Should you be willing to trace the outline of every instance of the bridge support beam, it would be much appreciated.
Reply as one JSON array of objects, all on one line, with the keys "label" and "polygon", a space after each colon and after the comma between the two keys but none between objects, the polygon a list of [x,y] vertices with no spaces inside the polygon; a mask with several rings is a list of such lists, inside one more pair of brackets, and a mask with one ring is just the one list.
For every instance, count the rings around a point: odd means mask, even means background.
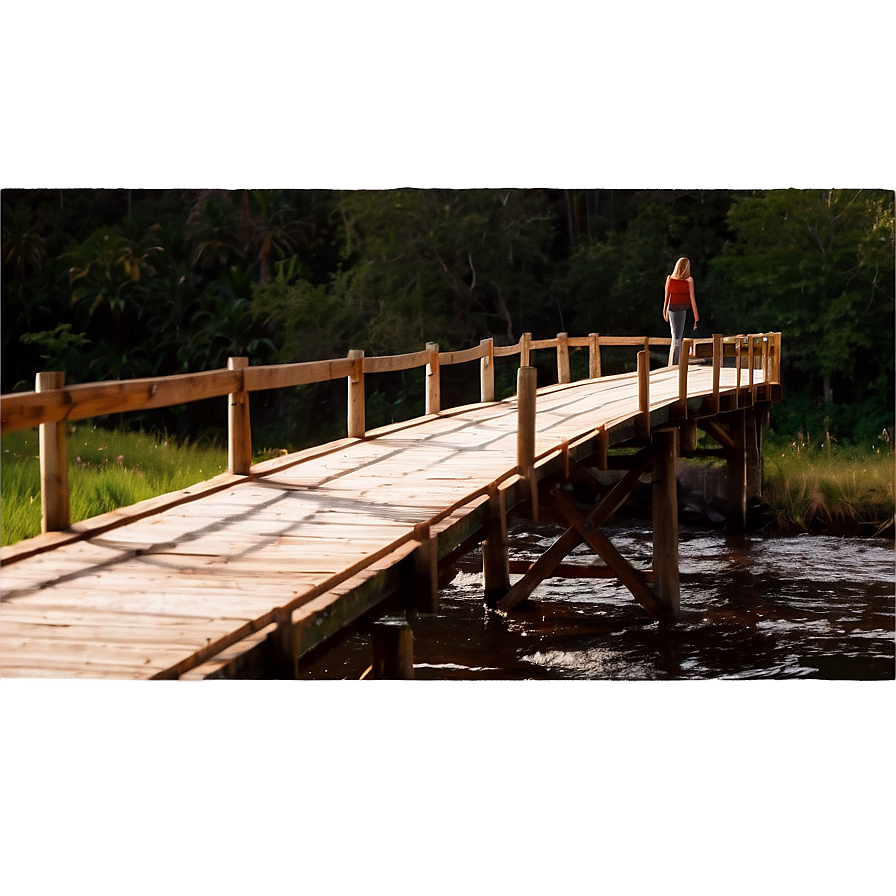
[{"label": "bridge support beam", "polygon": [[679,546],[676,466],[678,454],[678,430],[669,430],[655,433],[652,440],[656,449],[652,478],[653,563],[654,593],[665,618],[678,619],[680,608]]},{"label": "bridge support beam", "polygon": [[733,446],[728,450],[726,467],[727,477],[727,504],[726,517],[728,530],[734,534],[742,534],[746,528],[747,488],[747,424],[745,411],[741,410],[728,415],[729,435]]},{"label": "bridge support beam", "polygon": [[489,520],[486,526],[482,547],[484,586],[484,597],[487,605],[494,606],[506,595],[510,588],[509,563],[509,544],[506,513],[506,492],[498,488],[489,498]]},{"label": "bridge support beam", "polygon": [[746,458],[746,495],[747,507],[756,506],[761,502],[762,493],[763,455],[762,443],[763,439],[763,428],[760,409],[754,406],[745,411]]}]

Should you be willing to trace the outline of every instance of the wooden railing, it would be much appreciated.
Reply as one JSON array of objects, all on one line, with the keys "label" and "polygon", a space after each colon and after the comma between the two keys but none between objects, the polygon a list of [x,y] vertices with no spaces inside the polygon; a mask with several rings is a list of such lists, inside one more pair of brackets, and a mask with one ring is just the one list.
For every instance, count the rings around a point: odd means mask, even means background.
[{"label": "wooden railing", "polygon": [[[530,369],[533,351],[555,350],[558,384],[570,383],[570,348],[589,349],[589,378],[602,377],[601,347],[638,347],[639,409],[649,425],[649,348],[670,346],[670,338],[586,336],[573,338],[562,332],[552,339],[535,340],[526,332],[515,346],[495,346],[492,339],[482,340],[478,346],[461,351],[441,352],[436,343],[428,343],[423,351],[393,356],[366,357],[363,351],[353,350],[343,359],[251,367],[247,358],[230,358],[226,369],[163,377],[101,382],[64,386],[65,372],[37,373],[35,391],[0,395],[0,431],[7,432],[39,426],[43,532],[68,528],[70,522],[66,433],[66,424],[76,420],[139,410],[157,409],[218,397],[228,396],[228,469],[233,474],[249,474],[252,456],[249,399],[250,392],[299,386],[345,378],[348,384],[347,436],[360,439],[366,435],[365,375],[425,367],[426,385],[425,414],[435,414],[441,411],[440,367],[479,361],[481,402],[495,401],[495,359],[520,355],[519,368]],[[755,401],[754,370],[762,370],[764,383],[780,383],[780,333],[731,336],[715,335],[709,340],[684,340],[679,367],[680,404],[686,407],[688,366],[691,361],[713,360],[713,400],[717,409],[720,371],[727,358],[733,358],[737,371],[737,391],[749,389]],[[534,428],[534,411],[525,426]],[[521,434],[524,445],[535,441]]]}]

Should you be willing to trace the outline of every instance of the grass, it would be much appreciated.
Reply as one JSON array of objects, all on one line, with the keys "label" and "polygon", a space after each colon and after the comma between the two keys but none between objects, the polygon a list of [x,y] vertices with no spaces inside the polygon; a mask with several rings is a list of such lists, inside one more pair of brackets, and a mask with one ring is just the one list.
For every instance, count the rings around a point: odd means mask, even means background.
[{"label": "grass", "polygon": [[800,433],[795,440],[765,442],[763,497],[779,531],[788,532],[822,530],[835,533],[893,534],[896,475],[893,444],[888,434],[883,434],[879,442],[864,446],[841,447],[828,436],[814,443]]},{"label": "grass", "polygon": [[[170,437],[123,431],[109,431],[84,425],[69,427],[68,442],[71,521],[75,522],[152,497],[185,488],[218,475],[227,469],[227,450],[218,446],[180,442]],[[37,430],[25,430],[4,435],[0,441],[0,543],[7,545],[41,533],[40,477]]]}]

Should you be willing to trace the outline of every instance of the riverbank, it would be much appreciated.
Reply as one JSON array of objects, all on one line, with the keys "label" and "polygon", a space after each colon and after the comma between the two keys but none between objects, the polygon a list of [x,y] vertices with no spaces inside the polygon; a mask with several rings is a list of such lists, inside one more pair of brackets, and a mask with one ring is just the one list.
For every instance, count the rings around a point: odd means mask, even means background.
[{"label": "riverbank", "polygon": [[[748,506],[747,522],[749,530],[782,535],[819,534],[893,539],[896,507],[896,460],[891,443],[839,449],[829,443],[813,448],[795,440],[792,444],[766,443],[763,459],[762,501]],[[724,460],[681,460],[677,463],[679,518],[682,523],[714,529],[725,529],[727,499],[727,470]],[[649,517],[652,491],[646,475],[621,511],[628,518]],[[595,473],[603,487],[609,487],[622,477],[620,472]]]}]

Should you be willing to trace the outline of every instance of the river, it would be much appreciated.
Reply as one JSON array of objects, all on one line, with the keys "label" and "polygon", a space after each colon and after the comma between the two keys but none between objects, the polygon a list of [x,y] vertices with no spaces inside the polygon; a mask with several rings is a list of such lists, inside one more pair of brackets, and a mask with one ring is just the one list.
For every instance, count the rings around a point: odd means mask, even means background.
[{"label": "river", "polygon": [[[894,634],[894,553],[892,540],[809,535],[783,537],[758,534],[736,537],[683,525],[680,530],[681,620],[669,626],[652,622],[616,580],[556,579],[546,580],[522,607],[506,615],[483,606],[481,563],[478,551],[463,557],[456,578],[440,592],[439,613],[413,617],[415,677],[421,680],[631,680],[758,679],[893,680],[896,661]],[[358,679],[371,661],[370,633],[361,630],[306,666],[300,677],[320,679]],[[635,566],[650,567],[652,534],[646,524],[635,522],[603,528],[614,543]],[[556,527],[529,524],[512,532],[512,556],[533,561],[559,533]],[[595,557],[582,545],[568,560],[588,562]]]}]

